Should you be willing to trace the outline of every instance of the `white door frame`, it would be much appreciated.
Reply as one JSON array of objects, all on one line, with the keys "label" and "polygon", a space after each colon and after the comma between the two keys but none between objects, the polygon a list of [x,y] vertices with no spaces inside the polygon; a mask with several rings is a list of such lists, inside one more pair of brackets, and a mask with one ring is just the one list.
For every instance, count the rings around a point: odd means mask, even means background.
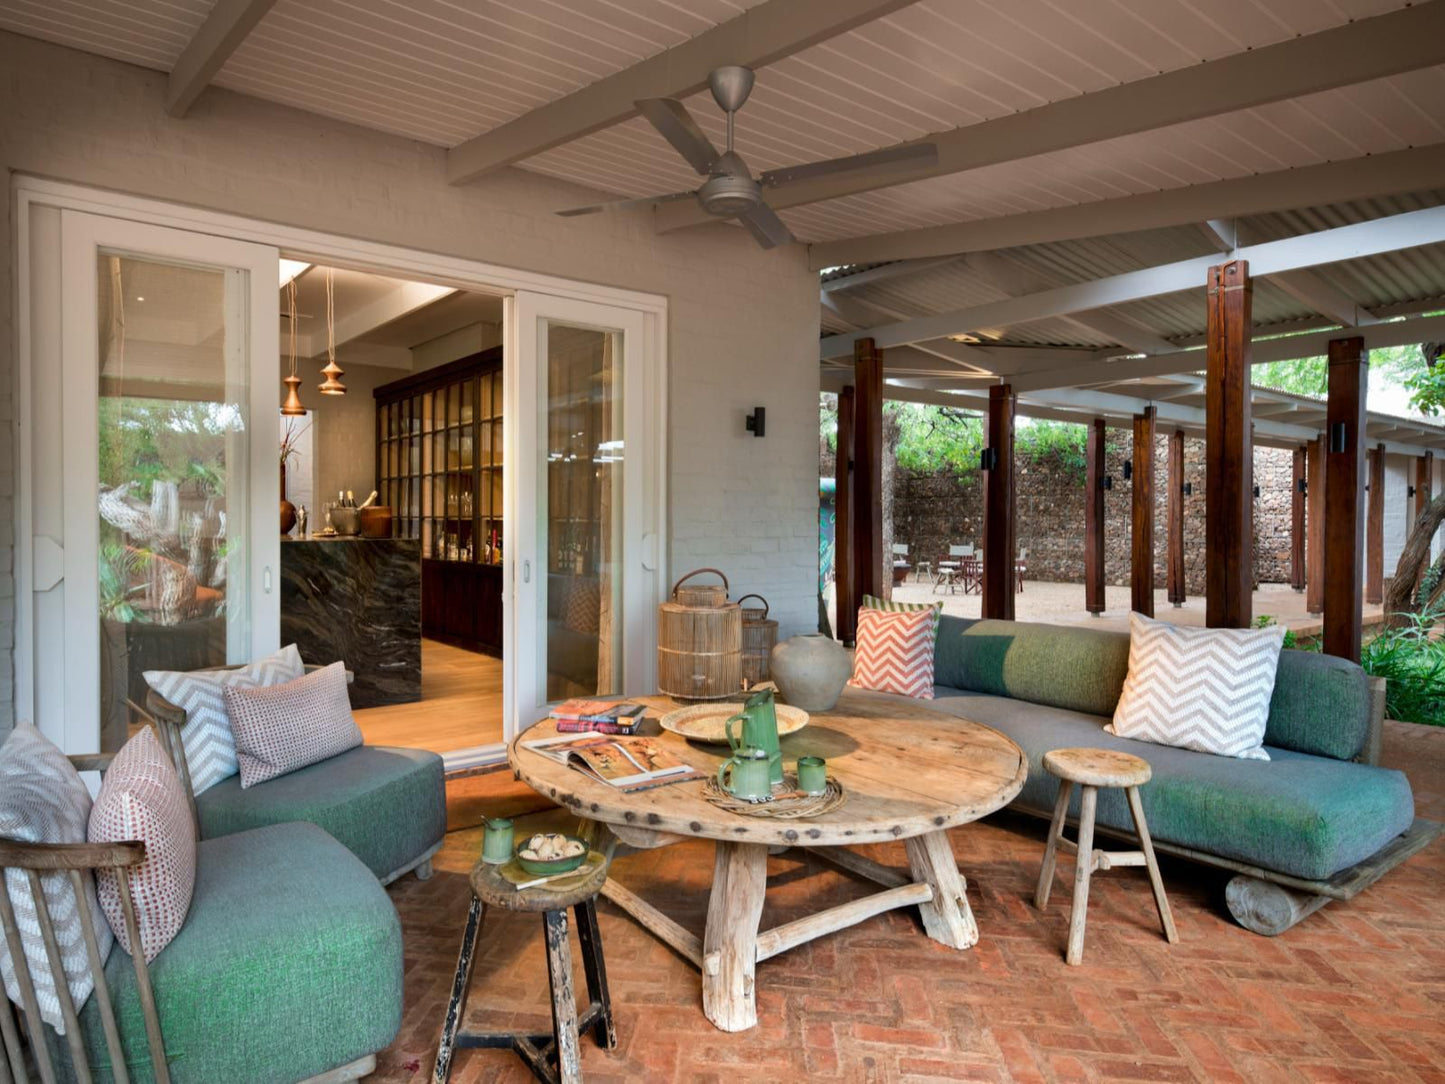
[{"label": "white door frame", "polygon": [[[68,183],[18,175],[14,178],[18,297],[17,320],[18,396],[15,433],[18,476],[16,558],[16,718],[30,718],[34,707],[33,602],[34,545],[30,532],[31,471],[30,380],[30,206],[34,204],[76,210],[276,247],[285,257],[346,266],[392,276],[409,276],[476,292],[508,294],[525,291],[634,310],[643,318],[642,363],[652,375],[650,417],[664,433],[667,416],[667,299],[663,296],[370,241]],[[667,548],[662,540],[668,524],[666,438],[657,439],[649,470],[655,538],[650,563],[656,566],[656,603],[663,601],[667,580]],[[516,568],[504,549],[503,608],[513,607]],[[517,462],[515,426],[504,427],[504,462]],[[501,743],[473,751],[467,759],[480,763],[504,756]],[[515,308],[507,304],[510,326],[507,331],[510,356],[516,357]],[[515,726],[515,705],[504,695],[507,733]],[[504,395],[514,394],[506,386],[515,376],[504,371]],[[514,488],[504,501],[517,500]]]}]

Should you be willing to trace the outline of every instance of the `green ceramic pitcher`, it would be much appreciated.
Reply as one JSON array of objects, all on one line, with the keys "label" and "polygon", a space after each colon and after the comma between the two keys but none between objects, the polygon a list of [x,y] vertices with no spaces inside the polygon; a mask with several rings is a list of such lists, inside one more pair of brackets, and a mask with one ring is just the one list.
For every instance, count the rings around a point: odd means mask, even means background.
[{"label": "green ceramic pitcher", "polygon": [[[775,786],[783,782],[783,769],[774,702],[773,689],[764,689],[749,697],[740,713],[731,717],[726,721],[725,730],[729,745],[734,752],[747,747],[763,750],[768,754],[770,781]],[[734,735],[734,725],[737,721],[741,723],[741,738]]]}]

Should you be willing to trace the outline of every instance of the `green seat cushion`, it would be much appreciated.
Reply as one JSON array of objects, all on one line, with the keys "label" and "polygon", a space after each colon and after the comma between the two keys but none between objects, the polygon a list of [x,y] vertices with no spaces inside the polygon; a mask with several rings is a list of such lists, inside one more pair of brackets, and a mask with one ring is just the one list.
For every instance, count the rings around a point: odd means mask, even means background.
[{"label": "green seat cushion", "polygon": [[[1029,776],[1015,803],[1037,811],[1052,812],[1059,782],[1042,768],[1042,756],[1052,749],[1079,746],[1124,750],[1151,763],[1154,778],[1139,790],[1150,830],[1156,839],[1306,879],[1321,880],[1368,857],[1409,828],[1415,816],[1410,784],[1400,772],[1269,747],[1270,761],[1240,760],[1117,737],[1102,730],[1109,719],[1005,698],[938,690],[934,708],[999,729],[1022,748],[1029,762]],[[1098,791],[1097,821],[1114,829],[1133,830],[1123,790],[1102,788]],[[1077,789],[1070,810],[1077,816],[1080,798]]]},{"label": "green seat cushion", "polygon": [[[403,965],[400,922],[386,891],[356,857],[315,825],[292,822],[202,841],[198,846],[197,875],[191,907],[181,931],[149,966],[173,1082],[180,1084],[228,1081],[267,1084],[301,1080],[384,1049],[396,1036],[401,1023]],[[133,962],[119,946],[110,955],[105,970],[133,1080],[153,1080]],[[97,1080],[112,1080],[97,999],[92,995],[80,1015]],[[66,1044],[51,1033],[52,1050]]]},{"label": "green seat cushion", "polygon": [[243,790],[238,776],[229,777],[196,797],[202,838],[210,839],[271,824],[306,821],[320,826],[353,852],[380,879],[395,874],[442,840],[446,826],[445,790],[442,758],[428,751],[363,745],[319,763]]}]

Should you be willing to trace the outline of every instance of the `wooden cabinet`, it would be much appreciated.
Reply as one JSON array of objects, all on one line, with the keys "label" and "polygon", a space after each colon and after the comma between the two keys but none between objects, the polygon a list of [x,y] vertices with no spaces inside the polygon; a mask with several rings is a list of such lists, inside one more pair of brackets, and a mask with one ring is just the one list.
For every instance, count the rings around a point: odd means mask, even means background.
[{"label": "wooden cabinet", "polygon": [[422,635],[498,656],[501,652],[501,557],[505,541],[502,501],[503,428],[502,351],[498,347],[376,388],[377,479],[380,502],[394,508],[394,535],[419,540],[422,559]]}]

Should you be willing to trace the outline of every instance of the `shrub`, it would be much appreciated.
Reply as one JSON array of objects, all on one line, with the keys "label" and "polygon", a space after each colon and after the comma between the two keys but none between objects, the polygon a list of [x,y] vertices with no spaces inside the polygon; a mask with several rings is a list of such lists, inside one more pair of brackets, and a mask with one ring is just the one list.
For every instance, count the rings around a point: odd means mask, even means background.
[{"label": "shrub", "polygon": [[1445,615],[1445,607],[1437,605],[1421,612],[1397,615],[1407,623],[1399,627],[1386,629],[1362,645],[1361,664],[1368,673],[1386,679],[1386,715],[1394,719],[1445,727],[1445,642],[1434,634],[1434,627]]}]

